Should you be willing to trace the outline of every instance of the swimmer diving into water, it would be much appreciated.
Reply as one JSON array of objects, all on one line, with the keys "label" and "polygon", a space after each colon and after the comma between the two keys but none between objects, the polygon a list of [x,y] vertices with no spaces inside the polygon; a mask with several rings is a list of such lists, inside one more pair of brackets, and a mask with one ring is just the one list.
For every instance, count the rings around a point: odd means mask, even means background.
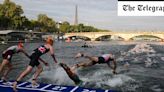
[{"label": "swimmer diving into water", "polygon": [[77,67],[74,66],[70,68],[71,67],[69,67],[64,63],[60,63],[59,65],[63,68],[71,80],[74,81],[75,84],[77,85],[81,85],[83,83],[81,79],[80,81],[80,79],[76,73],[75,72],[75,68]]},{"label": "swimmer diving into water", "polygon": [[57,61],[54,54],[54,50],[52,46],[53,46],[53,40],[52,38],[48,38],[46,41],[46,44],[42,45],[36,49],[34,51],[30,57],[31,60],[28,66],[19,76],[13,84],[13,90],[16,91],[17,83],[23,78],[30,73],[35,66],[37,67],[37,69],[34,75],[34,78],[32,80],[32,85],[37,85],[37,84],[36,80],[42,71],[43,69],[41,65],[38,61],[39,60],[41,60],[46,66],[47,64],[47,63],[43,61],[40,57],[42,55],[48,52],[50,52],[51,55],[55,63],[57,63]]},{"label": "swimmer diving into water", "polygon": [[[104,54],[100,56],[93,56],[85,55],[82,53],[76,53],[78,54],[74,57],[77,58],[82,57],[86,58],[90,60],[89,62],[83,62],[79,64],[74,65],[78,68],[79,67],[86,67],[91,66],[97,64],[105,64],[105,63],[112,69],[112,73],[115,74],[116,74],[116,69],[117,65],[114,57],[112,54]],[[111,66],[110,62],[111,60],[113,64]]]}]

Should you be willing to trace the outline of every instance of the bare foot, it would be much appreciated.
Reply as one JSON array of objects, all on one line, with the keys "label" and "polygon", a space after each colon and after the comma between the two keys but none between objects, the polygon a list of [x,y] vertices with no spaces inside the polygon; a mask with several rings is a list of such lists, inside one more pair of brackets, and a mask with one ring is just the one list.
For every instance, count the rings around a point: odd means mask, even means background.
[{"label": "bare foot", "polygon": [[36,88],[37,87],[40,85],[35,81],[37,80],[33,79],[32,82],[32,87]]},{"label": "bare foot", "polygon": [[4,81],[2,82],[7,82],[7,79],[4,77],[3,77],[0,79]]},{"label": "bare foot", "polygon": [[83,57],[83,53],[77,53],[75,57],[76,58]]},{"label": "bare foot", "polygon": [[76,71],[74,70],[80,67],[79,64],[74,64],[76,65],[73,65],[70,69],[74,71]]},{"label": "bare foot", "polygon": [[17,92],[16,86],[17,88],[17,82],[14,82],[13,85],[13,91],[16,92]]}]

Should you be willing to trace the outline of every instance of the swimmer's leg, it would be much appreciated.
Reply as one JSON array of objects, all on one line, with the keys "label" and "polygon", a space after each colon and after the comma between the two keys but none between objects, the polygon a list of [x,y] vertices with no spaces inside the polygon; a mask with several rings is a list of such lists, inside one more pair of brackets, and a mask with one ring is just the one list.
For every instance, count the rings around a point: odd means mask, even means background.
[{"label": "swimmer's leg", "polygon": [[39,84],[36,82],[36,81],[38,77],[43,70],[42,66],[41,65],[40,63],[37,67],[36,72],[35,70],[34,78],[32,80],[32,85],[35,86]]},{"label": "swimmer's leg", "polygon": [[83,62],[79,64],[76,64],[77,68],[83,66],[81,67],[86,67],[91,66],[96,64],[96,62],[94,61],[89,61],[87,62]]},{"label": "swimmer's leg", "polygon": [[98,57],[94,56],[85,55],[84,53],[76,53],[78,54],[74,57],[76,58],[83,57],[89,59],[91,61],[99,62],[98,61]]},{"label": "swimmer's leg", "polygon": [[7,78],[6,80],[7,76],[12,69],[12,65],[13,64],[9,63],[7,65],[8,68],[4,71],[2,78],[2,80],[7,81]]}]

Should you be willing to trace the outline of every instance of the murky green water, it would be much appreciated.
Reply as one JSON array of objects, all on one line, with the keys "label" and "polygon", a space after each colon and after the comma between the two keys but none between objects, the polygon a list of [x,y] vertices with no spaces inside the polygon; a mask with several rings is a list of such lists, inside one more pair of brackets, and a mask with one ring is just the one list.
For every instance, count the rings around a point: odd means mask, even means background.
[{"label": "murky green water", "polygon": [[[87,83],[83,86],[85,87],[98,88],[118,90],[124,92],[163,92],[164,90],[164,43],[156,42],[86,42],[92,47],[86,48],[80,47],[85,43],[83,42],[73,42],[69,43],[61,42],[55,42],[54,46],[57,59],[60,62],[64,62],[68,64],[70,66],[80,62],[88,61],[87,60],[82,58],[78,59],[74,59],[74,55],[75,56],[77,52],[83,52],[92,55],[98,56],[105,53],[112,53],[115,55],[117,62],[118,66],[117,70],[118,74],[117,75],[113,75],[110,68],[106,65],[105,64],[92,66],[92,67],[85,68],[81,68],[77,70],[77,73],[83,81]],[[63,85],[74,85],[74,84],[68,77],[64,71],[60,66],[54,64],[53,60],[52,59],[49,55],[49,53],[41,57],[50,63],[50,67],[46,67],[43,65],[44,66],[44,70],[42,74],[41,74],[39,78],[39,82],[49,83]],[[27,58],[22,54],[18,54],[13,56],[12,62],[14,66],[14,68],[11,72],[8,77],[11,80],[15,80],[16,77],[25,69],[29,62],[29,59]],[[43,43],[25,43],[25,47],[28,53],[31,54],[32,50],[39,46],[39,45]],[[15,44],[13,43],[14,44],[0,45],[0,54],[5,49],[11,45]],[[31,79],[33,73],[32,73],[22,80],[26,81]],[[130,65],[128,69],[127,71],[123,66],[127,61]],[[0,59],[2,62],[2,58],[0,55]]]}]

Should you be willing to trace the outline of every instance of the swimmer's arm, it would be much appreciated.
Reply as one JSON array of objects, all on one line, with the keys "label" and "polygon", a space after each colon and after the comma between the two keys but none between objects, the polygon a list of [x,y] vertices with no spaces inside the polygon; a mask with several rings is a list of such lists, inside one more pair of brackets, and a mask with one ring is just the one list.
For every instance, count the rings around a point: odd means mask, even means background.
[{"label": "swimmer's arm", "polygon": [[108,67],[111,67],[109,68],[113,69],[110,64],[111,63],[107,63]]},{"label": "swimmer's arm", "polygon": [[50,48],[50,53],[55,63],[57,63],[57,61],[54,54],[54,50],[51,46]]},{"label": "swimmer's arm", "polygon": [[2,53],[4,54],[7,50],[4,50]]},{"label": "swimmer's arm", "polygon": [[112,61],[114,65],[113,70],[116,70],[117,66],[116,61],[114,58],[113,61]]},{"label": "swimmer's arm", "polygon": [[47,66],[48,66],[48,63],[43,60],[44,59],[39,58],[38,60],[40,61]]},{"label": "swimmer's arm", "polygon": [[77,65],[75,65],[70,68],[72,72],[76,72],[75,71],[77,67]]},{"label": "swimmer's arm", "polygon": [[113,61],[112,61],[114,65],[113,69],[113,73],[116,74],[116,70],[117,66],[116,61],[114,58]]},{"label": "swimmer's arm", "polygon": [[55,63],[57,63],[57,61],[54,54],[51,54],[52,57]]},{"label": "swimmer's arm", "polygon": [[116,74],[116,70],[117,66],[115,59],[113,59],[112,62],[114,66],[111,66],[110,63],[107,63],[108,66],[112,69],[113,69],[113,73]]},{"label": "swimmer's arm", "polygon": [[29,58],[30,58],[30,57],[24,49],[20,49],[20,53],[21,52],[26,56]]}]

